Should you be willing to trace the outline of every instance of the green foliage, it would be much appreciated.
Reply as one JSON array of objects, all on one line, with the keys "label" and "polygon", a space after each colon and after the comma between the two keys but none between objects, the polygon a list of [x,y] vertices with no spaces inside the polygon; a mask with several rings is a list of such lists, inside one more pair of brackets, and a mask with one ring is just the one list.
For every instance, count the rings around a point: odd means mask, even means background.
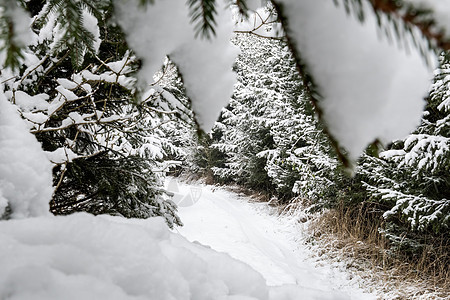
[{"label": "green foliage", "polygon": [[215,15],[217,14],[216,7],[216,0],[188,0],[187,4],[190,10],[191,22],[195,24],[194,27],[197,35],[202,35],[203,37],[210,38],[215,34],[215,25],[216,27]]},{"label": "green foliage", "polygon": [[403,140],[395,141],[388,149],[381,152],[379,158],[364,156],[358,171],[369,197],[369,201],[378,202],[383,209],[386,226],[381,231],[391,243],[394,249],[414,254],[436,239],[448,237],[450,225],[450,129],[450,91],[449,87],[450,79],[450,64],[447,56],[444,52],[440,58],[441,63],[439,69],[435,71],[436,76],[428,100],[428,104],[421,125],[411,134]]},{"label": "green foliage", "polygon": [[[40,37],[39,42],[24,49],[27,59],[10,80],[5,81],[6,96],[16,104],[23,117],[28,123],[54,165],[54,192],[50,210],[55,214],[66,214],[78,211],[85,211],[95,214],[105,213],[130,217],[146,218],[154,216],[163,216],[170,227],[182,224],[176,214],[176,207],[162,188],[164,176],[172,164],[164,159],[180,158],[180,146],[170,142],[176,133],[171,125],[183,115],[186,123],[190,121],[188,103],[183,104],[168,91],[177,92],[177,87],[170,87],[174,80],[166,79],[168,87],[163,92],[149,91],[144,101],[135,101],[135,73],[139,64],[126,45],[122,30],[107,20],[112,16],[108,0],[95,3],[88,1],[48,1],[37,15],[39,22],[34,24],[35,33]],[[85,27],[83,17],[90,18],[90,31],[100,35],[93,41],[93,34],[87,36],[88,40],[79,39],[78,32],[73,36],[77,26]],[[61,20],[72,16],[75,20]]]},{"label": "green foliage", "polygon": [[[124,158],[114,158],[104,152],[95,156],[83,159],[77,159],[73,163],[68,164],[63,181],[55,193],[51,203],[51,211],[55,214],[68,214],[78,211],[85,211],[96,215],[103,214],[119,215],[129,218],[145,218],[157,216],[161,216],[165,218],[170,227],[181,224],[180,220],[176,215],[176,205],[162,198],[164,191],[155,187],[160,186],[161,182],[151,173],[152,165],[148,159],[137,156],[131,156]],[[55,180],[59,178],[62,169],[56,169]]]},{"label": "green foliage", "polygon": [[0,51],[4,51],[6,55],[4,61],[2,62],[5,67],[9,67],[13,69],[19,68],[24,57],[23,48],[26,46],[23,40],[19,37],[19,27],[23,27],[23,24],[19,24],[20,20],[14,19],[19,14],[27,14],[20,6],[20,2],[3,0],[0,3]]},{"label": "green foliage", "polygon": [[39,14],[35,25],[41,28],[50,22],[50,18],[55,17],[58,31],[61,33],[53,42],[51,50],[54,54],[69,49],[72,63],[75,68],[81,68],[86,52],[95,56],[97,51],[94,45],[96,38],[93,33],[87,27],[84,21],[87,13],[92,14],[97,20],[101,20],[107,10],[110,10],[112,5],[110,0],[99,0],[95,1],[83,0],[49,0]]},{"label": "green foliage", "polygon": [[[364,155],[354,178],[343,177],[322,127],[314,119],[309,99],[317,105],[320,98],[317,87],[287,31],[285,40],[262,39],[242,34],[234,42],[243,50],[235,65],[238,82],[229,106],[223,112],[211,135],[192,142],[187,137],[195,136],[190,125],[193,119],[189,102],[176,67],[167,58],[160,78],[144,99],[136,99],[134,72],[138,69],[139,63],[130,52],[120,29],[111,22],[113,8],[111,0],[79,0],[15,1],[0,0],[0,49],[5,54],[3,75],[7,97],[21,107],[21,112],[47,152],[55,154],[58,150],[66,156],[55,160],[55,194],[52,204],[53,213],[62,214],[83,210],[96,214],[103,213],[119,214],[129,217],[164,216],[170,225],[179,223],[174,206],[161,191],[162,175],[168,167],[163,158],[174,160],[184,159],[200,171],[224,182],[234,181],[243,185],[276,194],[288,202],[293,196],[311,200],[320,208],[331,207],[343,201],[348,207],[368,200],[384,211],[387,222],[384,232],[394,245],[401,243],[400,232],[405,231],[413,242],[415,234],[445,235],[449,228],[450,190],[450,99],[450,65],[448,52],[442,55],[422,125],[406,139],[394,143],[378,157]],[[386,36],[408,48],[410,42],[425,54],[429,49],[445,46],[442,33],[435,29],[431,13],[400,1],[372,1],[365,6],[371,5]],[[187,6],[197,34],[210,39],[215,35],[218,0],[187,0]],[[26,22],[19,22],[16,17],[25,15],[24,6],[36,17],[31,29],[39,38],[36,44],[28,46],[19,30]],[[336,4],[363,22],[365,5],[362,0],[335,0]],[[414,26],[426,25],[419,28],[426,37],[427,45],[420,43],[412,33]],[[228,1],[237,6],[242,16],[248,12],[246,0]],[[288,24],[277,1],[272,2],[284,26]],[[332,144],[344,165],[346,159],[337,142],[331,139]],[[33,97],[39,105],[31,107],[19,103],[27,97]],[[140,5],[152,4],[153,0],[139,0]],[[187,148],[197,150],[190,158]],[[180,117],[185,123],[174,123]]]},{"label": "green foliage", "polygon": [[297,196],[317,202],[335,192],[332,180],[337,165],[332,155],[328,142],[312,114],[312,108],[304,96],[304,90],[291,53],[283,41],[263,38],[249,33],[240,33],[233,42],[240,47],[241,52],[234,67],[238,77],[238,82],[228,107],[223,110],[221,118],[214,128],[210,147],[201,146],[202,151],[209,154],[208,164],[203,164],[202,168],[212,167],[215,180],[222,182],[235,182],[244,186],[276,195],[280,199],[287,202],[293,197]]}]

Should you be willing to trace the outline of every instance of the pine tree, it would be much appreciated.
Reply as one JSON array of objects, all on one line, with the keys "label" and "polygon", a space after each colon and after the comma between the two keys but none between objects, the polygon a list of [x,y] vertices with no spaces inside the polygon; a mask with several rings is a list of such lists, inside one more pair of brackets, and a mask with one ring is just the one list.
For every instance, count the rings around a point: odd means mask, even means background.
[{"label": "pine tree", "polygon": [[[450,63],[447,52],[440,55],[440,67],[436,70],[434,83],[431,90],[426,111],[421,125],[410,135],[403,140],[395,141],[389,149],[380,153],[380,159],[372,158],[365,160],[360,172],[364,172],[368,178],[365,185],[371,197],[376,198],[389,208],[383,215],[388,220],[387,228],[383,231],[396,247],[419,247],[422,239],[415,233],[438,235],[447,234],[450,224],[450,179],[449,175],[450,157],[450,91],[449,87],[450,79]],[[406,231],[411,233],[408,239],[401,236]]]},{"label": "pine tree", "polygon": [[161,108],[158,110],[152,109],[161,120],[163,124],[158,128],[159,132],[158,136],[162,141],[162,147],[165,153],[165,160],[177,161],[177,171],[179,172],[191,166],[191,158],[192,148],[195,144],[196,136],[195,120],[188,97],[177,66],[167,57],[165,60],[161,71],[155,75],[155,82],[152,86],[158,97],[151,97],[151,105]]},{"label": "pine tree", "polygon": [[[11,101],[17,102],[47,151],[53,153],[54,163],[58,165],[56,187],[61,188],[70,163],[77,160],[98,159],[106,150],[107,159],[115,160],[128,155],[149,155],[155,164],[165,154],[160,150],[162,143],[156,130],[164,127],[162,122],[152,117],[161,114],[159,105],[149,108],[148,104],[163,98],[161,89],[155,88],[144,97],[143,105],[139,107],[128,105],[128,100],[136,95],[132,78],[128,75],[136,70],[141,62],[132,59],[133,55],[126,53],[127,47],[120,29],[108,23],[113,12],[113,1],[101,0],[93,3],[86,0],[10,1],[2,0],[1,5],[1,47],[2,79]],[[228,164],[227,169],[248,185],[267,188],[291,185],[272,181],[275,177],[267,173],[268,150],[274,150],[277,142],[272,130],[274,121],[265,117],[275,111],[275,101],[263,104],[254,102],[253,96],[264,97],[266,89],[257,85],[275,86],[271,77],[263,83],[254,77],[255,89],[248,94],[246,79],[241,79],[242,89],[238,89],[234,99],[243,98],[251,109],[246,114],[234,102],[229,108],[230,115],[225,117],[223,125],[232,126],[233,118],[250,117],[250,121],[242,125],[242,130],[235,132],[228,139],[224,131],[224,141],[238,141],[237,145],[223,143],[226,147],[241,146],[236,160]],[[426,58],[430,49],[450,49],[449,35],[439,18],[435,18],[432,10],[424,10],[403,1],[353,1],[333,1],[362,22],[369,15],[367,7],[372,8],[379,26],[389,33],[391,28],[398,42],[406,44],[412,39],[414,49]],[[280,0],[272,0],[272,4],[285,32],[285,39],[301,78],[305,98],[312,101],[321,120],[326,120],[321,92],[326,91],[327,83],[323,76],[316,81],[317,73],[312,74],[310,66],[314,63],[320,64],[323,57],[307,56],[304,45],[315,41],[316,37],[302,31],[302,26],[291,26],[300,20],[295,15],[305,12],[307,7],[319,15],[328,10],[323,2],[312,2]],[[214,34],[218,2],[193,0],[185,5],[197,32],[210,39]],[[418,134],[405,141],[406,151],[414,153],[424,144],[440,148],[437,139],[428,139],[428,132]],[[333,145],[343,163],[349,163],[338,139],[331,138]],[[26,6],[35,16],[29,29],[24,10]],[[404,165],[421,167],[432,159],[421,160],[417,165],[407,158]],[[236,1],[237,8],[243,14],[247,13],[246,1]],[[303,14],[300,21],[305,25],[318,19]],[[253,137],[253,143],[246,145],[246,133]],[[328,122],[323,122],[325,131],[332,136]],[[132,129],[125,132],[119,131],[123,124]],[[145,5],[154,1],[142,0],[135,2]],[[416,37],[415,30],[423,35],[424,41]],[[138,124],[143,120],[147,127],[141,128]],[[430,192],[436,183],[426,185]],[[294,151],[295,156],[301,156],[302,151]],[[344,115],[332,121],[346,119]],[[105,47],[108,42],[114,47]],[[275,96],[270,91],[269,98]],[[304,37],[308,42],[302,44]]]},{"label": "pine tree", "polygon": [[292,56],[286,44],[282,40],[257,36],[249,32],[237,34],[235,41],[241,48],[241,53],[237,60],[235,67],[238,75],[238,82],[229,106],[222,113],[222,119],[216,125],[213,132],[221,138],[211,146],[226,155],[225,164],[214,166],[213,171],[220,180],[232,180],[246,186],[267,191],[287,200],[297,195],[302,198],[316,201],[324,199],[327,193],[332,191],[332,178],[337,165],[331,153],[328,142],[312,114],[312,108],[303,95],[304,91]]},{"label": "pine tree", "polygon": [[[142,96],[142,100],[136,103],[135,73],[139,62],[130,52],[120,29],[109,22],[112,4],[107,0],[95,5],[82,1],[49,1],[38,11],[33,26],[37,41],[23,50],[24,57],[20,71],[11,69],[3,74],[7,97],[18,106],[23,117],[30,125],[31,130],[42,144],[54,166],[54,183],[55,189],[51,203],[51,211],[55,214],[67,214],[76,211],[87,211],[94,214],[108,213],[128,217],[139,217],[164,216],[169,226],[182,223],[176,215],[176,207],[162,188],[164,176],[171,164],[164,161],[170,155],[176,155],[177,147],[171,143],[169,126],[177,120],[180,113],[181,102],[167,101],[171,97],[178,101],[172,94],[151,89]],[[79,40],[78,34],[85,34],[86,40]],[[71,44],[73,40],[82,44]],[[75,37],[71,31],[78,31]]]},{"label": "pine tree", "polygon": [[[270,191],[273,186],[265,168],[266,164],[266,158],[256,154],[273,148],[273,137],[270,130],[271,121],[268,117],[268,113],[274,106],[270,103],[276,100],[276,92],[268,86],[277,84],[270,81],[270,76],[267,72],[272,65],[261,63],[271,58],[271,51],[270,40],[263,40],[246,34],[242,34],[237,36],[234,42],[241,47],[241,53],[236,62],[235,68],[238,77],[234,93],[227,108],[223,110],[221,123],[216,125],[215,131],[221,131],[222,135],[220,141],[211,146],[221,151],[227,156],[225,168],[213,168],[214,174],[224,180],[233,180],[240,184],[253,188]],[[267,47],[265,51],[257,51],[265,49]]]},{"label": "pine tree", "polygon": [[[300,19],[305,25],[320,18],[302,14],[298,19],[298,13],[309,11],[320,14],[333,10],[324,2],[293,1],[287,0],[272,0],[271,3],[283,28],[288,46],[294,57],[296,66],[301,75],[308,100],[312,100],[317,113],[323,124],[326,133],[330,135],[332,143],[339,157],[345,165],[349,165],[348,154],[353,160],[365,146],[351,141],[356,140],[367,141],[360,136],[349,139],[342,133],[339,120],[343,122],[348,118],[332,116],[327,111],[330,107],[335,108],[340,106],[328,105],[324,95],[327,89],[327,74],[312,74],[310,66],[322,60],[314,55],[304,55],[306,51],[301,40],[307,37],[306,45],[316,40],[314,36],[302,31],[303,26],[292,26]],[[429,3],[428,7],[406,1],[373,1],[347,0],[345,1],[334,1],[336,12],[341,9],[363,22],[367,19],[375,20],[389,39],[397,39],[402,46],[409,49],[410,43],[427,60],[429,49],[450,49],[450,38],[444,21],[435,13],[436,5]],[[85,54],[94,53],[99,45],[96,31],[91,31],[93,17],[100,19],[102,10],[112,14],[114,1],[104,0],[93,2],[84,0],[74,1],[48,0],[39,16],[34,20],[35,24],[57,22],[59,34],[49,46],[52,51],[57,52],[72,47],[69,52],[73,65],[79,68],[83,62]],[[23,54],[25,35],[16,33],[20,31],[20,22],[15,22],[11,16],[19,16],[16,3],[35,9],[37,1],[4,1],[0,1],[4,9],[1,26],[4,45],[1,45],[6,55],[2,58],[8,66],[18,66],[18,60]],[[197,35],[212,39],[215,34],[220,13],[218,7],[224,4],[213,1],[192,0],[187,3],[185,8],[190,17]],[[231,1],[231,3],[244,17],[249,15],[247,1]],[[383,131],[374,134],[370,130],[366,132],[373,140],[383,138]],[[157,5],[153,1],[145,0],[136,1],[135,5]],[[258,35],[257,30],[251,30],[252,34]],[[329,28],[330,32],[335,30],[334,26]],[[197,111],[195,115],[200,116],[201,112]],[[341,148],[347,147],[348,153]],[[332,126],[340,128],[334,130]],[[420,33],[424,39],[419,38]]]}]

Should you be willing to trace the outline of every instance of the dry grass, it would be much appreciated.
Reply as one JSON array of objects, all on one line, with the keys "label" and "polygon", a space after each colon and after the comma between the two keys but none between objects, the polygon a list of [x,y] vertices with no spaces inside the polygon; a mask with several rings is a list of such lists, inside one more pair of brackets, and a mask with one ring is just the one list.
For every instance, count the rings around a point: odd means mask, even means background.
[{"label": "dry grass", "polygon": [[383,219],[380,213],[374,210],[369,206],[363,204],[355,208],[346,208],[342,206],[324,213],[311,220],[309,227],[310,240],[319,245],[320,251],[319,256],[323,256],[336,261],[345,261],[348,271],[353,274],[362,277],[364,281],[368,281],[368,286],[381,287],[381,299],[450,299],[450,275],[449,266],[450,258],[448,241],[443,241],[439,244],[425,248],[419,257],[412,258],[400,253],[393,253],[389,251],[388,242],[377,230],[383,225]]},{"label": "dry grass", "polygon": [[[309,242],[315,244],[317,249],[318,260],[327,264],[326,260],[344,262],[350,277],[361,277],[364,283],[364,288],[379,295],[379,300],[408,300],[412,299],[423,300],[450,300],[450,252],[449,241],[444,240],[424,249],[420,256],[412,259],[401,253],[390,254],[388,241],[379,233],[378,229],[383,226],[384,221],[380,212],[375,210],[367,204],[362,204],[355,208],[349,208],[342,205],[335,209],[313,216],[298,213],[312,204],[308,201],[303,199],[296,199],[289,203],[273,201],[266,193],[259,192],[237,185],[223,185],[226,189],[247,197],[254,202],[267,202],[271,205],[277,207],[279,214],[294,213],[298,215],[298,220],[303,223],[308,222],[308,227]],[[205,184],[212,184],[212,177],[200,177]],[[196,180],[200,178],[189,178]]]}]

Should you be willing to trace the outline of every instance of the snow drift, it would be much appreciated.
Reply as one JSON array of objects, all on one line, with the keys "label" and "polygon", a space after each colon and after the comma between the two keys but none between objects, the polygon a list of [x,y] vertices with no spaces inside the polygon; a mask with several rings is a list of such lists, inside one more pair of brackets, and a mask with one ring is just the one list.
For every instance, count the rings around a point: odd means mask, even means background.
[{"label": "snow drift", "polygon": [[[162,300],[205,299],[254,300],[275,299],[297,299],[301,290],[291,284],[284,287],[268,287],[263,277],[248,265],[197,243],[191,243],[181,236],[169,231],[162,218],[138,220],[107,216],[94,216],[82,213],[61,217],[45,217],[5,221],[0,221],[0,299],[16,300],[21,299],[47,300],[58,299],[155,299]],[[332,295],[325,297],[317,297],[314,291],[306,290],[302,294],[308,299],[343,299]]]}]

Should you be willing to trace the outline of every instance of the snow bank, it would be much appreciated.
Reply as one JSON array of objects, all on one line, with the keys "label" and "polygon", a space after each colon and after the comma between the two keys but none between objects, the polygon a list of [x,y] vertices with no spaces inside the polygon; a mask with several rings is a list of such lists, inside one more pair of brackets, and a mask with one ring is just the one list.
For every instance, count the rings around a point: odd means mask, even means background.
[{"label": "snow bank", "polygon": [[375,16],[364,1],[365,20],[362,25],[354,15],[347,15],[343,5],[337,6],[330,0],[279,0],[284,6],[284,11],[288,18],[290,34],[312,73],[323,99],[319,104],[323,111],[323,115],[330,132],[348,152],[352,159],[356,159],[369,143],[377,139],[383,142],[388,142],[408,135],[420,122],[425,102],[423,98],[427,95],[432,76],[432,68],[427,68],[424,58],[408,39],[410,50],[393,42],[379,29]]},{"label": "snow bank", "polygon": [[138,1],[129,1],[117,0],[114,2],[116,16],[120,25],[126,33],[128,43],[143,61],[143,65],[139,73],[140,84],[151,83],[154,74],[159,71],[166,55],[170,55],[171,60],[175,62],[183,76],[185,85],[200,127],[206,131],[210,130],[219,116],[220,111],[228,102],[232,94],[235,76],[232,70],[232,65],[239,51],[230,42],[233,26],[232,22],[231,11],[225,1],[219,1],[216,16],[217,25],[215,29],[216,35],[211,41],[199,37],[195,39],[195,28],[190,22],[187,6],[184,1],[174,0],[156,1],[144,9],[138,5]]},{"label": "snow bank", "polygon": [[262,276],[247,265],[228,256],[196,243],[190,243],[179,235],[169,231],[162,218],[153,218],[145,220],[136,220],[107,216],[94,216],[82,213],[61,217],[46,217],[5,221],[0,222],[0,299],[69,299],[178,299],[225,299],[259,299],[294,299],[289,297],[270,297],[270,295],[287,295],[292,292],[282,289],[271,292]]},{"label": "snow bank", "polygon": [[30,133],[25,123],[20,117],[15,107],[6,100],[3,93],[0,93],[0,216],[3,214],[8,202],[12,211],[11,218],[24,218],[32,216],[48,215],[49,203],[52,193],[52,167],[34,136]]},{"label": "snow bank", "polygon": [[277,287],[268,287],[262,275],[246,264],[232,258],[227,254],[218,252],[197,242],[191,243],[179,234],[170,232],[162,218],[138,219],[129,219],[104,215],[96,216],[84,213],[72,214],[74,215],[41,217],[16,220],[0,221],[0,299],[19,300],[27,299],[40,300],[76,300],[80,299],[141,300],[155,299],[162,300],[292,300],[301,299],[340,300],[349,299],[341,293],[332,293],[296,285],[285,285]]}]

